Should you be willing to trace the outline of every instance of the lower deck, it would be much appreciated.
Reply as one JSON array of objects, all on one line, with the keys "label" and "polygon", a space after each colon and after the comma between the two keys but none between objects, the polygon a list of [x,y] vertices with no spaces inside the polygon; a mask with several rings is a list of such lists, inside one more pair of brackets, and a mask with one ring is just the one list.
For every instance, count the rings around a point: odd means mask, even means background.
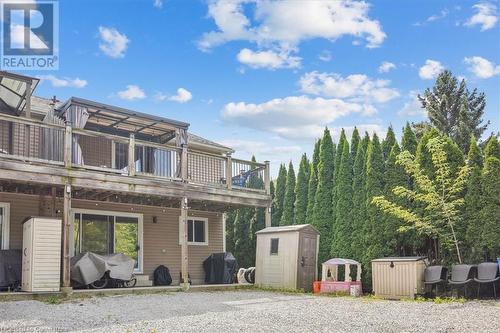
[{"label": "lower deck", "polygon": [[[152,279],[153,271],[160,265],[168,266],[173,281],[172,285],[179,285],[182,264],[180,223],[181,209],[157,206],[77,199],[73,199],[71,204],[70,251],[71,256],[81,252],[90,251],[102,254],[122,252],[137,260],[136,273],[147,275]],[[16,193],[0,192],[1,221],[2,241],[1,248],[22,249],[23,221],[32,216],[42,216],[63,218],[63,199],[59,197]],[[194,285],[204,283],[203,261],[212,253],[225,251],[224,213],[218,212],[188,209],[188,273]]]}]

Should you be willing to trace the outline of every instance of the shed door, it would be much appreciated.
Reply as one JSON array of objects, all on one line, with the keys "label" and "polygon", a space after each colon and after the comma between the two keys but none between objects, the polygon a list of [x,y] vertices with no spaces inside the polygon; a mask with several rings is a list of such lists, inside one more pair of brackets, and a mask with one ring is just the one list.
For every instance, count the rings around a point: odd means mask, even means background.
[{"label": "shed door", "polygon": [[315,278],[316,272],[316,261],[317,237],[312,235],[304,235],[302,238],[300,255],[298,259],[299,261],[299,272],[300,282],[299,287],[303,289],[307,292],[311,291],[313,282]]}]

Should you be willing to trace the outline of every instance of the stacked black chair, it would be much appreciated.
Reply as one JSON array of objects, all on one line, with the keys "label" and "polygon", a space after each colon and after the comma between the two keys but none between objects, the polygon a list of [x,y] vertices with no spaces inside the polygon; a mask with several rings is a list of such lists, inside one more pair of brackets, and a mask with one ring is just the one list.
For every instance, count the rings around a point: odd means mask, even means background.
[{"label": "stacked black chair", "polygon": [[431,287],[431,294],[434,287],[436,296],[438,292],[438,287],[441,283],[444,286],[446,283],[448,273],[448,269],[443,266],[427,266],[424,272],[424,284]]},{"label": "stacked black chair", "polygon": [[457,289],[463,286],[464,293],[464,297],[467,297],[467,287],[470,283],[474,281],[475,276],[476,266],[463,264],[462,264],[452,266],[451,277],[448,281],[448,283],[452,289]]},{"label": "stacked black chair", "polygon": [[473,278],[475,282],[478,283],[477,295],[479,298],[479,295],[481,284],[492,284],[493,286],[495,300],[497,296],[496,293],[496,288],[495,284],[499,279],[500,281],[499,268],[497,263],[489,262],[478,264],[477,269],[477,278]]}]

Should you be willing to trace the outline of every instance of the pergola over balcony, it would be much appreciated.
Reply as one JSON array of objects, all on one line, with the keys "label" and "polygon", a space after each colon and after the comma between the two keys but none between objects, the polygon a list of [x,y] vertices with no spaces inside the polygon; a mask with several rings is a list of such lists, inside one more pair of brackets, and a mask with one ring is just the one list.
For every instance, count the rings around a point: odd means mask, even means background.
[{"label": "pergola over balcony", "polygon": [[80,98],[72,97],[63,105],[57,111],[57,113],[71,123],[72,127],[78,128],[82,128],[93,131],[125,137],[133,133],[136,139],[161,144],[165,144],[177,137],[176,146],[187,143],[187,130],[190,124],[174,120],[127,109]]}]

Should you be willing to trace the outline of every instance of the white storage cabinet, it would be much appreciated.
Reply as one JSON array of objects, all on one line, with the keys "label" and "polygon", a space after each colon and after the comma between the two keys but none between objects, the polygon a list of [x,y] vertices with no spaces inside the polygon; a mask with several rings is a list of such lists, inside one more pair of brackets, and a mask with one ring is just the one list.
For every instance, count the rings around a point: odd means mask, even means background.
[{"label": "white storage cabinet", "polygon": [[60,219],[41,217],[33,217],[26,220],[23,225],[22,276],[22,290],[28,292],[52,292],[60,290],[61,258],[61,244],[62,224]]}]

